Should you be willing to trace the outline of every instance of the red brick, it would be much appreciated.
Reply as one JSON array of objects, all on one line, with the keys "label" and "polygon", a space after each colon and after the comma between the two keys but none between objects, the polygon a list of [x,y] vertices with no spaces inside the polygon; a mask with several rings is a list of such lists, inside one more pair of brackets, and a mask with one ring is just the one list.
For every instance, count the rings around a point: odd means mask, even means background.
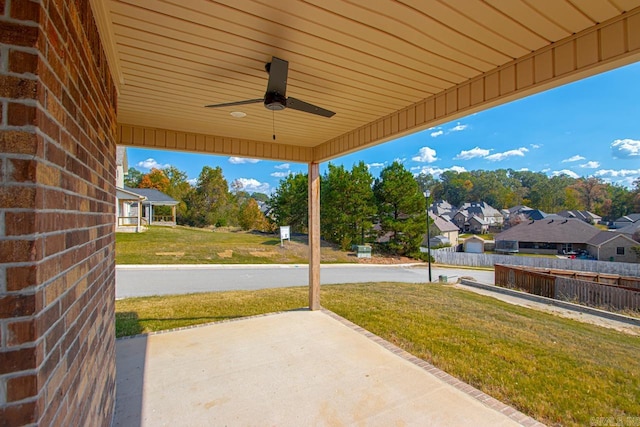
[{"label": "red brick", "polygon": [[[35,99],[37,94],[37,80],[29,79],[6,75],[0,75],[0,97],[3,97],[15,99]],[[0,32],[2,32],[2,27],[0,24]]]},{"label": "red brick", "polygon": [[7,402],[13,402],[25,399],[37,395],[37,379],[36,375],[31,374],[7,379]]},{"label": "red brick", "polygon": [[0,408],[0,419],[4,423],[1,425],[12,426],[20,426],[35,423],[37,414],[35,402],[29,402],[20,404],[7,406]]},{"label": "red brick", "polygon": [[12,153],[32,155],[38,155],[40,150],[36,134],[28,131],[2,131],[0,134],[0,152],[7,153]]},{"label": "red brick", "polygon": [[37,231],[36,228],[36,213],[32,211],[30,212],[10,212],[5,212],[5,235],[9,236],[13,236],[33,234]]},{"label": "red brick", "polygon": [[35,47],[38,41],[39,27],[21,25],[19,24],[2,21],[0,21],[0,34],[2,34],[2,39],[4,44],[31,47]]},{"label": "red brick", "polygon": [[18,372],[36,368],[36,352],[35,347],[28,347],[15,350],[10,350],[0,351],[0,375],[13,372]]},{"label": "red brick", "polygon": [[37,162],[33,160],[21,159],[9,159],[11,167],[11,175],[10,179],[16,182],[35,182],[36,174],[37,169],[36,168]]},{"label": "red brick", "polygon": [[0,208],[34,208],[36,204],[37,191],[35,187],[15,186],[8,185],[6,186],[0,186]]},{"label": "red brick", "polygon": [[4,319],[9,318],[27,316],[34,314],[35,310],[35,299],[34,295],[16,295],[11,294],[0,297],[0,318]]},{"label": "red brick", "polygon": [[37,284],[37,273],[36,266],[21,266],[19,267],[8,267],[6,271],[6,287],[8,292],[18,291]]},{"label": "red brick", "polygon": [[7,338],[7,344],[9,347],[16,346],[28,343],[35,341],[36,337],[34,324],[34,320],[32,318],[31,320],[9,323],[7,327],[8,331]]},{"label": "red brick", "polygon": [[20,20],[27,21],[38,22],[39,20],[40,8],[39,4],[30,0],[12,0],[10,4],[10,14],[12,18]]},{"label": "red brick", "polygon": [[37,54],[14,50],[9,51],[9,71],[20,74],[28,73],[33,74],[37,74],[38,58]]},{"label": "red brick", "polygon": [[41,243],[39,240],[0,240],[0,260],[7,262],[23,262],[36,261],[41,254],[38,247]]},{"label": "red brick", "polygon": [[37,111],[36,107],[20,103],[9,103],[8,106],[7,123],[11,126],[31,126],[36,125],[36,121]]},{"label": "red brick", "polygon": [[5,11],[5,0],[0,0],[0,15],[3,15]]}]

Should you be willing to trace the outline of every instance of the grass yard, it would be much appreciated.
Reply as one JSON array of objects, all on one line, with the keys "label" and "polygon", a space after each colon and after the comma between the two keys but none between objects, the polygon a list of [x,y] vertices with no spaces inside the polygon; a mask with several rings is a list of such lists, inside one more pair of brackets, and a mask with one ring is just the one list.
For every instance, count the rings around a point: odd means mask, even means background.
[{"label": "grass yard", "polygon": [[[151,226],[145,233],[116,233],[116,264],[257,264],[280,263],[308,263],[308,247],[306,239],[292,237],[291,242],[285,240],[285,247],[281,249],[279,236],[245,232],[216,232],[197,228]],[[321,250],[321,262],[338,263],[355,262],[356,258],[327,244],[323,244]]]},{"label": "grass yard", "polygon": [[[504,303],[491,298],[441,285],[420,285],[388,283],[323,286],[320,292],[323,306],[504,402],[549,425],[589,425],[593,417],[638,417],[640,413],[640,338],[603,328]],[[118,336],[128,335],[244,316],[299,308],[307,305],[308,288],[302,287],[247,292],[230,292],[168,297],[139,298],[116,301],[116,328]]]},{"label": "grass yard", "polygon": [[478,237],[484,240],[493,240],[495,236],[491,233],[479,234],[467,233],[463,233],[459,235],[459,238],[463,240],[464,239],[474,236]]}]

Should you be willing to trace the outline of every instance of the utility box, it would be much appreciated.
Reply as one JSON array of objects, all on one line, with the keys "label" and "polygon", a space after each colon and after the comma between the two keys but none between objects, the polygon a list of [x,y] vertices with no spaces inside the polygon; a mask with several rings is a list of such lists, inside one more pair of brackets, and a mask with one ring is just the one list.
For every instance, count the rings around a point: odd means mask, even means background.
[{"label": "utility box", "polygon": [[357,258],[371,258],[372,249],[371,246],[363,245],[357,245],[356,248]]},{"label": "utility box", "polygon": [[442,283],[447,283],[448,281],[448,277],[445,275],[439,275],[439,282]]}]

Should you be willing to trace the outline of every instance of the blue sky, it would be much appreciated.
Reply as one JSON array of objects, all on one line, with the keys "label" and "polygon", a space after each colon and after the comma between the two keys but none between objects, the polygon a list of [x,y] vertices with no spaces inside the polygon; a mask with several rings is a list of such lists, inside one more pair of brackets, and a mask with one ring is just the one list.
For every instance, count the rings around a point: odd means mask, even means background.
[{"label": "blue sky", "polygon": [[[347,168],[362,160],[368,164],[374,177],[378,177],[381,169],[397,159],[416,175],[423,171],[437,176],[444,170],[489,170],[505,168],[543,172],[550,176],[561,173],[576,177],[596,176],[606,181],[629,186],[640,174],[640,62],[610,72],[516,101],[362,151],[333,160],[333,164],[342,164]],[[154,150],[127,148],[129,166],[146,173],[153,167],[174,166],[185,172],[194,183],[203,166],[220,166],[228,182],[239,180],[247,191],[270,193],[278,187],[279,180],[289,173],[307,172],[307,164],[301,164]],[[327,162],[321,165],[321,173],[326,172]]]}]

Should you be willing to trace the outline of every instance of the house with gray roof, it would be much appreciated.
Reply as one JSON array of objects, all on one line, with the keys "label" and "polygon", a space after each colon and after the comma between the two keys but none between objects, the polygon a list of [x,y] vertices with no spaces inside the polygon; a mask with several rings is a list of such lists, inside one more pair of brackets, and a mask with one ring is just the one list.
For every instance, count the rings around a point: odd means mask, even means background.
[{"label": "house with gray roof", "polygon": [[518,251],[523,253],[546,254],[561,254],[574,253],[581,250],[586,251],[588,242],[601,231],[597,228],[581,220],[565,218],[559,219],[554,218],[537,221],[532,220],[518,224],[494,236],[498,248],[498,241],[518,242]]},{"label": "house with gray roof", "polygon": [[[443,238],[450,244],[454,246],[458,244],[459,228],[451,222],[430,212],[428,212],[430,220],[431,238],[431,246],[435,246],[442,245],[444,241]],[[423,239],[422,246],[427,247],[427,235],[426,233]],[[434,225],[438,230],[439,234],[434,236],[433,229]]]},{"label": "house with gray roof", "polygon": [[618,228],[622,228],[639,222],[640,220],[640,213],[632,213],[618,218],[613,221],[613,228],[618,229]]},{"label": "house with gray roof", "polygon": [[593,213],[588,211],[574,210],[563,210],[557,214],[566,218],[576,218],[586,222],[590,224],[599,224],[602,219],[602,217]]},{"label": "house with gray roof", "polygon": [[[155,225],[176,226],[176,207],[179,203],[179,202],[156,189],[142,188],[135,188],[125,187],[124,190],[138,195],[144,197],[144,200],[137,205],[141,207],[141,215],[148,225]],[[168,210],[166,214],[159,214],[153,210],[161,206],[166,206],[170,208],[170,214]]]},{"label": "house with gray roof", "polygon": [[636,263],[640,261],[636,255],[630,248],[640,245],[640,243],[636,242],[626,235],[610,231],[602,231],[593,237],[587,242],[587,250],[592,257],[598,260],[621,262]]}]

